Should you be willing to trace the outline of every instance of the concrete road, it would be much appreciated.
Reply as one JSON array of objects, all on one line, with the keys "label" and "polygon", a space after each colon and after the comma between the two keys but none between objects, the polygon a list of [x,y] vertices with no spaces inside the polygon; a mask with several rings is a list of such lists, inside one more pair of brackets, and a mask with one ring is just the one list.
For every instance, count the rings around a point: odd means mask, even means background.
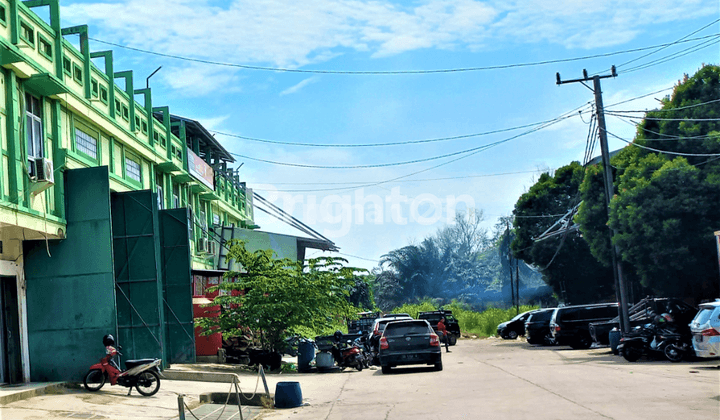
[{"label": "concrete road", "polygon": [[482,340],[460,340],[449,354],[443,352],[444,370],[440,373],[424,367],[399,368],[392,374],[384,375],[377,369],[329,374],[292,375],[284,380],[299,380],[306,406],[263,413],[260,417],[265,420],[294,419],[360,420],[375,419],[397,420],[402,419],[550,419],[554,420],[597,419],[672,419],[717,420],[720,416],[720,360],[673,364],[666,361],[641,360],[633,364],[609,353],[609,349],[573,350],[568,347],[533,347],[521,340],[486,339]]}]

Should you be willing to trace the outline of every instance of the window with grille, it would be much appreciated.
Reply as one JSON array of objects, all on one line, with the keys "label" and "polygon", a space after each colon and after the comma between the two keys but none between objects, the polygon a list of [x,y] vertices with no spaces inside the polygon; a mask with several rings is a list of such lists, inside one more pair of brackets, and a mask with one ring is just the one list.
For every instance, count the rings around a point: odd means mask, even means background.
[{"label": "window with grille", "polygon": [[75,128],[75,136],[76,150],[94,159],[97,159],[97,138],[94,137],[78,128]]},{"label": "window with grille", "polygon": [[136,161],[129,157],[125,157],[125,161],[126,177],[133,180],[138,181],[136,182],[141,182],[141,172],[140,163]]}]

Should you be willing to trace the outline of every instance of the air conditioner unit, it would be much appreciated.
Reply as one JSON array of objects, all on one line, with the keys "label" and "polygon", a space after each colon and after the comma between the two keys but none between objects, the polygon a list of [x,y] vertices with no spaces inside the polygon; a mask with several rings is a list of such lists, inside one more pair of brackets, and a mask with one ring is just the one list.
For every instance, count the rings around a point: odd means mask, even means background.
[{"label": "air conditioner unit", "polygon": [[37,158],[31,162],[32,167],[31,170],[33,184],[31,187],[31,193],[38,194],[44,191],[53,185],[54,185],[54,169],[53,162],[45,158]]},{"label": "air conditioner unit", "polygon": [[206,252],[208,246],[208,242],[206,238],[202,237],[197,240],[197,248],[198,252],[202,253]]}]

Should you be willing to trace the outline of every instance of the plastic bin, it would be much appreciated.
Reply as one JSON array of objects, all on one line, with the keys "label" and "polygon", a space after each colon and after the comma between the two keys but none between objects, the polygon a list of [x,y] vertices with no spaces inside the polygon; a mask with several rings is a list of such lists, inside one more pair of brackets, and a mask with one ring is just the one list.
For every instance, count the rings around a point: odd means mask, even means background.
[{"label": "plastic bin", "polygon": [[622,335],[621,331],[616,328],[613,328],[609,333],[609,341],[612,353],[616,355],[618,354],[618,346]]},{"label": "plastic bin", "polygon": [[279,382],[276,384],[275,395],[275,408],[294,408],[302,405],[302,394],[299,382]]},{"label": "plastic bin", "polygon": [[298,347],[298,371],[301,372],[310,371],[310,364],[315,356],[315,344],[311,341],[306,341],[304,340],[299,342]]}]

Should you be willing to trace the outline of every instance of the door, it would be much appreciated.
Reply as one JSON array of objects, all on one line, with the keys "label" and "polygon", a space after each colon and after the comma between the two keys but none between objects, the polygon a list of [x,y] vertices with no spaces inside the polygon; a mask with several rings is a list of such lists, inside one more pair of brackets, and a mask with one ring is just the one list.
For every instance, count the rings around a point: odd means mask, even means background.
[{"label": "door", "polygon": [[0,277],[0,302],[1,306],[0,315],[0,323],[2,327],[0,334],[1,355],[0,360],[0,383],[18,383],[22,382],[22,372],[19,321],[19,313],[17,287],[16,277]]}]

